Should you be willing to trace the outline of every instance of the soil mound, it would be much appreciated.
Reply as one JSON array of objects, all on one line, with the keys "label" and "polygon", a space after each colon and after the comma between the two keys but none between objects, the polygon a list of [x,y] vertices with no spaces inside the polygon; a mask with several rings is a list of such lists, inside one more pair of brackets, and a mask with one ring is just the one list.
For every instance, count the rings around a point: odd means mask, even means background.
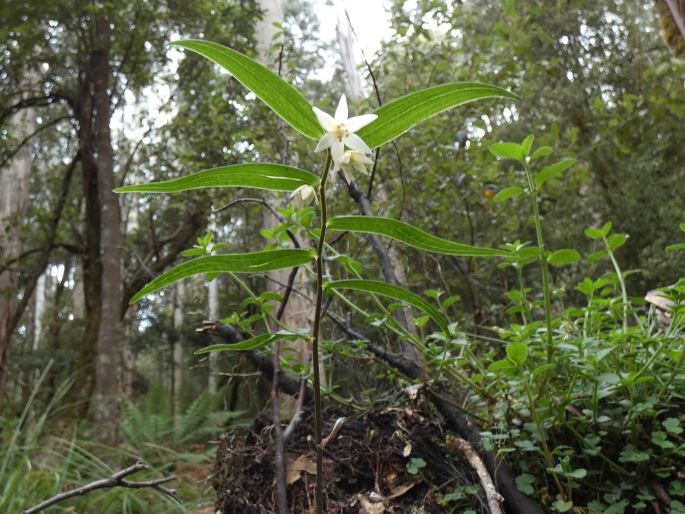
[{"label": "soil mound", "polygon": [[[325,446],[324,459],[325,512],[330,513],[356,513],[368,514],[401,513],[486,512],[485,501],[475,475],[460,453],[451,446],[448,437],[426,405],[420,407],[387,409],[359,414],[329,408],[324,414],[323,438],[330,434],[337,420],[344,417],[345,421]],[[274,512],[274,428],[270,415],[262,414],[248,427],[235,430],[221,437],[213,479],[213,484],[217,492],[216,509],[223,514],[257,514]],[[314,503],[315,473],[315,450],[313,438],[313,412],[307,411],[288,440],[286,451],[289,511],[293,513],[310,513]]]}]

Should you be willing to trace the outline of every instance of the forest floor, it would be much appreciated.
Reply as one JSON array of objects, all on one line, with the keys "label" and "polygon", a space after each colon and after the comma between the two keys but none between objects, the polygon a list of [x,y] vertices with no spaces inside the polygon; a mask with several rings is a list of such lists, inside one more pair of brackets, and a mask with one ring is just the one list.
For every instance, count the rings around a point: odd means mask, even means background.
[{"label": "forest floor", "polygon": [[[486,512],[485,500],[476,475],[461,453],[452,446],[440,423],[427,405],[419,404],[415,406],[356,413],[343,412],[340,407],[330,408],[324,412],[323,440],[330,434],[337,419],[347,418],[341,429],[331,437],[324,450],[324,480],[326,513],[380,514],[387,513],[432,513],[478,511]],[[223,514],[253,514],[274,512],[274,427],[270,417],[263,413],[248,427],[235,430],[222,436],[218,449],[213,484],[217,492],[216,508]],[[310,512],[314,503],[316,461],[312,430],[313,414],[308,410],[288,440],[286,451],[289,512],[297,513]]]}]

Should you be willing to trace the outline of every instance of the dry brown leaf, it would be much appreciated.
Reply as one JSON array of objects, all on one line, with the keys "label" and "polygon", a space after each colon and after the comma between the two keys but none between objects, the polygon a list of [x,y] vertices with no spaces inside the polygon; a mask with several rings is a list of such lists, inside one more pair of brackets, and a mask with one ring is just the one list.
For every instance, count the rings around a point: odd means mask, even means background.
[{"label": "dry brown leaf", "polygon": [[383,503],[374,503],[368,499],[360,495],[358,498],[361,505],[360,509],[359,514],[382,514],[386,512],[386,509]]},{"label": "dry brown leaf", "polygon": [[303,471],[311,475],[316,475],[316,461],[307,455],[300,455],[296,460],[289,459],[287,465],[287,470],[286,481],[289,486],[301,478]]},{"label": "dry brown leaf", "polygon": [[384,498],[387,500],[397,498],[403,495],[413,488],[419,481],[412,481],[406,483],[397,485],[392,488],[389,495]]}]

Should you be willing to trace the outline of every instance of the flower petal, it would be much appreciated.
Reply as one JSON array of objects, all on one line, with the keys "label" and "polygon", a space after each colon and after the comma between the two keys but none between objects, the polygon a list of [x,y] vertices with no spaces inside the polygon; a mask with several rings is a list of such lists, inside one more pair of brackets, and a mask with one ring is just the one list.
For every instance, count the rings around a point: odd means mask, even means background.
[{"label": "flower petal", "polygon": [[331,146],[337,139],[334,134],[330,132],[326,132],[323,136],[319,141],[315,149],[315,152],[319,152],[324,150],[330,148]]},{"label": "flower petal", "polygon": [[327,131],[331,131],[335,129],[336,124],[334,119],[330,115],[315,107],[312,108],[319,122],[323,129]]},{"label": "flower petal", "polygon": [[344,143],[336,139],[331,146],[331,153],[334,164],[336,169],[340,166],[344,153]]},{"label": "flower petal", "polygon": [[354,181],[354,177],[350,170],[343,167],[342,171],[348,184],[353,182]]},{"label": "flower petal", "polygon": [[336,122],[345,122],[348,118],[348,108],[346,98],[344,94],[341,97],[337,108],[334,117]]},{"label": "flower petal", "polygon": [[348,130],[351,132],[355,132],[377,119],[378,116],[374,114],[366,114],[364,115],[356,116],[349,119],[346,122]]},{"label": "flower petal", "polygon": [[351,132],[344,140],[345,144],[350,148],[357,151],[364,153],[371,153],[371,150],[365,142],[357,135]]},{"label": "flower petal", "polygon": [[368,175],[369,173],[364,162],[365,161],[355,160],[353,164],[353,166],[354,170],[363,174]]}]

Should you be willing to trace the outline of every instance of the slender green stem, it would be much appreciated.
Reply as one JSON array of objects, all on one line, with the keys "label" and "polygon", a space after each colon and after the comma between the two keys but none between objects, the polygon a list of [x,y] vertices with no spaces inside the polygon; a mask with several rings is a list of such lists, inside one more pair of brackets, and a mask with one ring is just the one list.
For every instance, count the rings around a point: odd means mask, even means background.
[{"label": "slender green stem", "polygon": [[515,265],[516,270],[520,294],[521,295],[520,300],[521,315],[524,326],[529,322],[527,320],[530,316],[528,309],[528,304],[526,295],[525,291],[525,287],[522,269],[521,265]]},{"label": "slender green stem", "polygon": [[538,193],[531,170],[527,163],[523,163],[531,193],[534,218],[537,240],[537,245],[540,251],[539,260],[542,271],[542,276],[547,336],[547,344],[548,348],[547,355],[548,364],[552,362],[554,357],[554,349],[552,327],[551,304],[551,295],[549,283],[549,267],[544,250],[545,249],[538,203]]},{"label": "slender green stem", "polygon": [[[596,456],[598,457],[611,467],[611,468],[619,474],[625,476],[635,476],[614,462],[603,453],[601,451],[597,450]],[[590,447],[591,446],[583,435],[574,428],[573,424],[568,422],[564,422],[563,426],[576,436],[579,441],[586,446]]]},{"label": "slender green stem", "polygon": [[610,247],[607,239],[603,236],[603,241],[607,250],[608,255],[611,261],[617,276],[620,285],[623,304],[623,334],[626,335],[628,326],[628,311],[629,301],[624,277],[613,252]]},{"label": "slender green stem", "polygon": [[552,471],[555,466],[554,457],[548,446],[546,432],[540,420],[538,412],[536,407],[536,403],[533,399],[530,389],[530,383],[526,379],[525,386],[525,392],[528,400],[529,408],[533,417],[534,422],[538,430],[540,437],[540,441],[542,445],[543,454],[550,473],[556,485],[562,500],[566,500],[564,489],[556,472]]},{"label": "slender green stem", "polygon": [[683,343],[682,349],[669,378],[663,385],[659,391],[657,395],[657,400],[660,400],[667,391],[670,386],[680,371],[682,365],[685,360],[685,343]]},{"label": "slender green stem", "polygon": [[323,463],[321,389],[319,363],[319,346],[323,296],[323,259],[324,247],[327,225],[326,184],[332,160],[330,151],[328,151],[324,168],[320,181],[319,191],[320,211],[320,232],[317,246],[316,263],[317,282],[316,287],[316,300],[312,347],[312,360],[314,384],[315,408],[315,433],[316,455],[316,514],[323,514]]}]

